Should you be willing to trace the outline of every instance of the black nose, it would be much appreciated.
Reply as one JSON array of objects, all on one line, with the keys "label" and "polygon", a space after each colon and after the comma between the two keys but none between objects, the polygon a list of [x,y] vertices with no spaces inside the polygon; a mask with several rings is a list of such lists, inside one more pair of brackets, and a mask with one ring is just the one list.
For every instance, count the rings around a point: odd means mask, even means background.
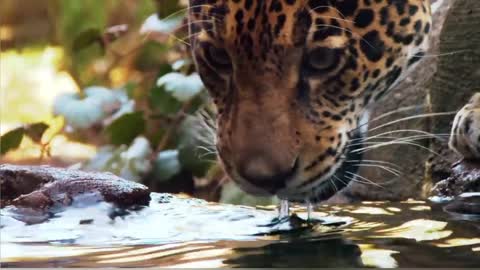
[{"label": "black nose", "polygon": [[253,158],[241,165],[238,169],[238,173],[246,180],[253,185],[259,188],[263,189],[272,194],[274,194],[285,187],[288,180],[295,172],[298,166],[298,159],[296,159],[293,165],[286,168],[281,168],[277,166],[273,163],[261,158]]}]

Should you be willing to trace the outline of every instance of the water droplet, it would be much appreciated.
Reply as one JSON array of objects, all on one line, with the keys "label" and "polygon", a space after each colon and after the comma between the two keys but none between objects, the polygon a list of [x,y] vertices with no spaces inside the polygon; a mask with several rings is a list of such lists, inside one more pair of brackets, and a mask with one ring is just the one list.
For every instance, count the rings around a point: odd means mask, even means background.
[{"label": "water droplet", "polygon": [[288,200],[281,199],[279,203],[278,212],[278,218],[281,219],[289,216],[289,204]]},{"label": "water droplet", "polygon": [[307,221],[311,221],[311,217],[313,212],[313,204],[311,202],[307,201]]}]

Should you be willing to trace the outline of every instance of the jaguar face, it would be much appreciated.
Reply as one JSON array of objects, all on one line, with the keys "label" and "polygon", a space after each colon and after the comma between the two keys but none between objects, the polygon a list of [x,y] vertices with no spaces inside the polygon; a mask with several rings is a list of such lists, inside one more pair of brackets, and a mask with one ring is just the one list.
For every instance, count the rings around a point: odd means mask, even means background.
[{"label": "jaguar face", "polygon": [[227,174],[247,192],[259,195],[275,195],[293,201],[317,201],[326,199],[345,186],[355,177],[356,163],[360,161],[360,138],[365,135],[370,105],[374,103],[390,89],[423,54],[431,22],[429,1],[418,0],[191,0],[189,10],[190,42],[197,69],[217,108],[217,147],[220,159]]}]

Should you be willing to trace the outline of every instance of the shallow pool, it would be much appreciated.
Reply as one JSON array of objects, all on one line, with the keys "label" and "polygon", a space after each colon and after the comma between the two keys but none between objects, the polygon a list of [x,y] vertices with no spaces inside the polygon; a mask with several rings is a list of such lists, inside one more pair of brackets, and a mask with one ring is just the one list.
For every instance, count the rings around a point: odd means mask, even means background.
[{"label": "shallow pool", "polygon": [[[391,267],[480,267],[480,222],[471,216],[457,215],[444,209],[444,204],[410,200],[398,203],[366,202],[355,205],[322,206],[316,207],[309,222],[305,221],[307,215],[305,207],[295,205],[291,210],[297,215],[283,220],[276,220],[277,214],[275,207],[256,208],[210,203],[200,200],[163,194],[152,194],[152,200],[149,207],[125,210],[116,208],[106,203],[73,206],[40,216],[36,213],[18,213],[9,208],[1,209],[1,267],[147,267],[151,266],[170,267]],[[33,223],[28,225],[18,219]]]}]

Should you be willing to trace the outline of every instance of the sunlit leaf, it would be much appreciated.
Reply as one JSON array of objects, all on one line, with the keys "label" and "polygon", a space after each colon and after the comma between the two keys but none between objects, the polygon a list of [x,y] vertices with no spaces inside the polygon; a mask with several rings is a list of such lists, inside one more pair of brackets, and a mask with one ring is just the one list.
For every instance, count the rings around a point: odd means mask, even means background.
[{"label": "sunlit leaf", "polygon": [[45,132],[49,127],[50,126],[45,123],[41,122],[40,123],[36,123],[28,125],[27,125],[24,127],[25,131],[25,135],[31,138],[34,142],[39,143],[41,142],[42,137]]},{"label": "sunlit leaf", "polygon": [[73,50],[76,51],[81,50],[95,43],[102,44],[102,34],[100,30],[95,28],[90,28],[82,32],[76,37],[75,38],[73,44]]},{"label": "sunlit leaf", "polygon": [[172,64],[172,69],[176,71],[178,71],[183,68],[183,67],[188,66],[192,63],[191,62],[189,59],[180,59],[176,61]]},{"label": "sunlit leaf", "polygon": [[58,96],[54,103],[54,114],[64,116],[67,123],[74,128],[84,129],[90,127],[95,124],[100,122],[117,110],[122,105],[117,95],[114,94],[112,90],[103,87],[93,86],[94,87],[89,87],[84,90],[85,97],[82,99],[78,93],[69,93]]},{"label": "sunlit leaf", "polygon": [[154,170],[155,178],[161,181],[166,181],[170,179],[175,175],[179,173],[181,169],[181,165],[179,161],[179,152],[176,150],[166,150],[159,153],[155,161],[154,166]]},{"label": "sunlit leaf", "polygon": [[127,24],[121,24],[119,25],[115,25],[107,28],[104,32],[104,37],[107,42],[113,42],[123,36],[127,33],[129,28]]},{"label": "sunlit leaf", "polygon": [[90,160],[84,163],[83,169],[99,171],[109,171],[123,178],[130,180],[137,181],[141,180],[142,176],[151,171],[151,166],[150,157],[152,150],[149,142],[144,136],[138,136],[129,147],[125,145],[118,146],[108,145],[99,148],[96,155]]},{"label": "sunlit leaf", "polygon": [[21,127],[10,131],[6,133],[2,136],[0,138],[0,152],[2,155],[6,153],[11,150],[13,150],[19,147],[22,141],[24,134],[25,131],[23,127]]},{"label": "sunlit leaf", "polygon": [[140,33],[144,34],[157,32],[158,33],[170,33],[172,32],[179,26],[183,19],[183,16],[176,16],[164,19],[160,19],[156,13],[151,15],[144,21],[144,22],[142,26],[141,25]]},{"label": "sunlit leaf", "polygon": [[105,131],[109,138],[111,143],[115,145],[130,144],[134,139],[145,131],[145,121],[142,112],[135,112],[131,113],[125,114],[115,120],[107,127]]},{"label": "sunlit leaf", "polygon": [[194,73],[190,75],[185,75],[181,73],[176,72],[172,72],[165,75],[158,79],[157,84],[159,86],[163,86],[167,92],[170,92],[174,97],[180,101],[186,101],[190,99],[196,95],[201,92],[204,86],[198,74]]}]

